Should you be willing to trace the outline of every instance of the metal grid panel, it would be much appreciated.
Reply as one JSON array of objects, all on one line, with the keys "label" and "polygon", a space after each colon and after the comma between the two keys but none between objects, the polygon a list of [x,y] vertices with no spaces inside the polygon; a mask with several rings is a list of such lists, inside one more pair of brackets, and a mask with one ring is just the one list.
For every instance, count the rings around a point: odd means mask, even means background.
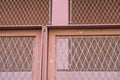
[{"label": "metal grid panel", "polygon": [[120,42],[120,36],[109,36],[105,35],[107,36],[83,36],[77,37],[79,36],[73,37],[57,37],[56,40],[56,76],[55,75],[56,80],[119,80],[120,78]]},{"label": "metal grid panel", "polygon": [[34,58],[33,55],[34,41],[35,37],[24,37],[26,36],[20,37],[9,37],[5,36],[7,37],[0,37],[0,80],[31,80],[33,75],[32,67]]},{"label": "metal grid panel", "polygon": [[73,24],[120,24],[120,12],[119,14],[120,8],[120,0],[70,0],[70,23]]},{"label": "metal grid panel", "polygon": [[49,23],[50,17],[50,9],[48,8],[52,8],[49,6],[51,6],[50,3],[51,3],[50,1],[52,0],[0,0],[0,25],[47,25]]}]

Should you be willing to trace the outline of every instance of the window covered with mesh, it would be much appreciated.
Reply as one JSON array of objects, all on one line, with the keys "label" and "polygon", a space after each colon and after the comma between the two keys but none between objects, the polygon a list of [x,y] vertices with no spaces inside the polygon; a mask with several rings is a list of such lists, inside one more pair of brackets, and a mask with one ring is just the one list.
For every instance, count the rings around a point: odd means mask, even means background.
[{"label": "window covered with mesh", "polygon": [[71,50],[69,54],[69,69],[73,71],[73,70],[76,71],[87,71],[85,70],[90,71],[118,71],[120,70],[120,66],[119,59],[120,59],[119,54],[120,56],[119,52],[120,44],[119,46],[120,42],[120,37],[118,36],[83,36],[80,38],[73,38],[69,39],[69,49]]},{"label": "window covered with mesh", "polygon": [[56,58],[55,64],[56,64],[55,68],[56,68],[55,76],[56,80],[119,80],[120,78],[119,74],[120,72],[120,36],[118,35],[94,35],[90,36],[84,35],[86,36],[68,36],[62,37],[60,36],[56,37],[56,55],[55,60]]},{"label": "window covered with mesh", "polygon": [[34,40],[35,37],[28,37],[22,36],[24,37],[19,37],[15,36],[17,37],[0,37],[0,72],[19,71],[32,71],[33,56],[33,52]]},{"label": "window covered with mesh", "polygon": [[50,18],[49,14],[50,16],[50,9],[49,11],[50,5],[50,0],[0,0],[0,25],[47,25],[49,22]]},{"label": "window covered with mesh", "polygon": [[70,0],[70,23],[73,24],[120,24],[120,0]]}]

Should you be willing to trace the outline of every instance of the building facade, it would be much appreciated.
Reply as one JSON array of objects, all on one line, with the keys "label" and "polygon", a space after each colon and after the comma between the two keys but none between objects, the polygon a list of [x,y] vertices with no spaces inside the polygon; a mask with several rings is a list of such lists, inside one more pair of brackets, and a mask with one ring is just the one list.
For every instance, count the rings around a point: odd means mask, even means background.
[{"label": "building facade", "polygon": [[120,0],[0,0],[0,80],[120,80]]}]

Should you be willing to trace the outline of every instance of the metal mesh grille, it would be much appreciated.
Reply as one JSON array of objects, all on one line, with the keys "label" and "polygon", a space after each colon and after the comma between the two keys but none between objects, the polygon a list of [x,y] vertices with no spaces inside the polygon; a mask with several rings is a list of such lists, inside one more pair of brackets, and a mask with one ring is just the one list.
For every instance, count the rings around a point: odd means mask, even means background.
[{"label": "metal mesh grille", "polygon": [[92,80],[119,80],[120,78],[119,74],[120,68],[120,36],[79,36],[81,37],[78,36],[74,37],[57,37],[56,40],[56,80]]},{"label": "metal mesh grille", "polygon": [[49,11],[50,5],[50,0],[0,0],[0,25],[47,25],[50,19],[50,9]]},{"label": "metal mesh grille", "polygon": [[119,24],[120,22],[120,12],[119,14],[120,8],[120,1],[118,0],[70,0],[70,23],[73,24]]},{"label": "metal mesh grille", "polygon": [[31,80],[33,72],[32,71],[33,54],[34,40],[34,38],[36,37],[0,37],[0,80]]}]

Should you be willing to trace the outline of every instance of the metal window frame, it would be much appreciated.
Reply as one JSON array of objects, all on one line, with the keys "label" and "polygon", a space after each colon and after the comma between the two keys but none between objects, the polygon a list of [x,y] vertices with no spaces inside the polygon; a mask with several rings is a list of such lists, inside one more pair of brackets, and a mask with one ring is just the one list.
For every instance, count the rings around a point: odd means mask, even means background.
[{"label": "metal window frame", "polygon": [[[37,75],[40,75],[38,76],[38,80],[43,80],[41,79],[42,77],[42,60],[43,62],[42,58],[43,56],[42,51],[43,53],[41,42],[42,44],[43,39],[42,41],[43,38],[42,37],[43,32],[42,34],[42,26],[38,25],[2,25],[4,26],[0,25],[0,30],[3,31],[1,30],[7,31],[12,30],[13,31],[20,30],[18,31],[26,30],[24,31],[28,30],[32,31],[33,30],[40,30],[41,34],[41,36],[40,40],[41,38],[40,42],[40,46],[41,50],[40,59],[41,63],[39,67],[39,70],[41,71],[37,71],[41,73]],[[23,32],[23,34],[24,34],[24,33]],[[29,33],[28,32],[28,34],[29,34]]]},{"label": "metal window frame", "polygon": [[41,70],[40,68],[42,74],[40,76],[42,77],[39,77],[39,80],[48,80],[48,48],[49,48],[48,46],[49,42],[48,44],[49,38],[49,30],[56,29],[61,30],[59,29],[64,29],[62,30],[67,29],[120,29],[120,24],[116,24],[112,25],[114,24],[108,25],[110,24],[103,25],[97,24],[99,25],[94,24],[96,25],[92,24],[94,25],[61,25],[63,26],[53,25],[54,26],[50,25],[46,26],[36,25],[5,25],[7,26],[3,25],[4,26],[0,25],[0,30],[42,30],[41,40],[42,38],[41,43],[42,43],[41,46],[42,50],[41,48],[42,52],[42,57],[41,61],[42,59],[42,63],[41,66],[42,64]]},{"label": "metal window frame", "polygon": [[56,25],[51,26],[47,26],[48,30],[51,29],[113,29],[120,28],[120,24],[82,24],[80,25],[66,25],[68,26],[64,25],[60,26]]},{"label": "metal window frame", "polygon": [[[84,24],[80,25],[66,25],[68,26],[64,25],[60,26],[56,25],[51,26],[47,26],[47,36],[46,34],[47,38],[47,44],[48,46],[46,48],[47,51],[49,51],[49,41],[51,37],[50,38],[49,31],[52,30],[54,31],[55,30],[68,30],[66,29],[70,30],[74,29],[72,30],[81,29],[87,29],[85,30],[90,29],[105,29],[103,30],[112,29],[120,29],[120,24],[88,24],[90,25],[86,24],[82,25]],[[50,79],[49,78],[49,74],[48,76],[49,73],[48,70],[49,72],[48,68],[49,70],[48,61],[49,61],[47,57],[47,59],[45,63],[48,63],[46,64],[47,68],[46,80]],[[48,58],[49,55],[48,52],[47,54],[46,52]],[[53,37],[53,36],[52,35],[52,37]]]}]

